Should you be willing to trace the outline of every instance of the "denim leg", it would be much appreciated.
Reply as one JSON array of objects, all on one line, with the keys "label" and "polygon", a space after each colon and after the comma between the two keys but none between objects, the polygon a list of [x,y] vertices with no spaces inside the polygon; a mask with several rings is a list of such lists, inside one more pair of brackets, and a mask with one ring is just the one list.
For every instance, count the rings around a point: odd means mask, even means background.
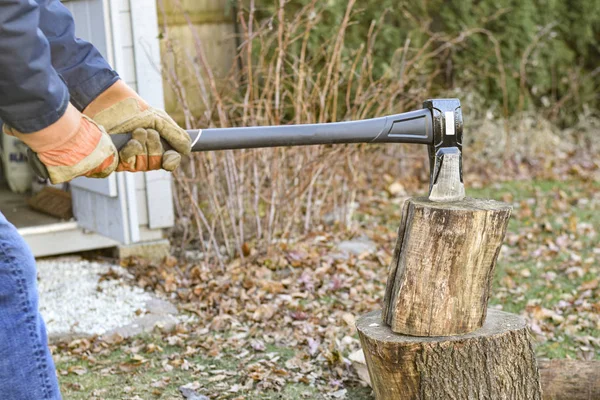
[{"label": "denim leg", "polygon": [[57,400],[61,399],[53,361],[47,345],[46,328],[38,310],[38,301],[35,260],[28,246],[15,229],[0,212],[0,399],[21,400]]}]

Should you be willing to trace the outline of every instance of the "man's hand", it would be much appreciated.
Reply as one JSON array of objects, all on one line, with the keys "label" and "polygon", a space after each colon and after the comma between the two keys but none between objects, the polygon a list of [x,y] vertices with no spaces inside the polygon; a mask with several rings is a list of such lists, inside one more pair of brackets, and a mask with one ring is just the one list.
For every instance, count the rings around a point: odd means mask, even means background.
[{"label": "man's hand", "polygon": [[[145,171],[161,169],[172,171],[180,164],[181,156],[189,154],[191,149],[191,141],[189,135],[172,120],[164,111],[152,108],[134,91],[122,81],[118,81],[99,96],[85,108],[84,113],[106,129],[109,134],[132,133],[132,139],[120,151],[120,161],[117,171]],[[175,149],[165,151],[160,141],[161,136]]]},{"label": "man's hand", "polygon": [[69,104],[65,114],[55,123],[39,131],[25,134],[19,132],[5,124],[3,128],[4,133],[18,138],[26,144],[37,154],[39,159],[47,168],[50,179],[53,184],[67,182],[79,176],[85,176],[95,178],[104,178],[116,169],[118,162],[118,152],[109,136],[101,126],[97,125],[94,121],[83,115],[73,106]]}]

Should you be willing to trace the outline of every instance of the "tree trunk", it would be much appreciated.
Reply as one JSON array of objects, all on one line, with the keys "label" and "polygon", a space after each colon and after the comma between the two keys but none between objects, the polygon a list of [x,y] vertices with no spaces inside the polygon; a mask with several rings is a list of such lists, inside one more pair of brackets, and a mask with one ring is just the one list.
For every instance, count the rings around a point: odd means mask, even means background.
[{"label": "tree trunk", "polygon": [[565,360],[538,360],[544,400],[600,400],[600,361],[587,361]]},{"label": "tree trunk", "polygon": [[497,201],[466,198],[456,202],[442,203],[432,202],[425,198],[413,198],[406,201],[403,208],[403,215],[393,259],[390,268],[384,301],[383,312],[384,319],[394,332],[416,336],[445,336],[469,333],[481,327],[486,317],[487,305],[492,283],[495,265],[506,230],[511,210],[509,205]]},{"label": "tree trunk", "polygon": [[369,313],[357,319],[357,326],[371,381],[377,400],[417,399],[422,400],[457,399],[500,400],[540,400],[541,394],[537,365],[525,320],[518,316],[490,308],[483,329],[462,336],[444,337],[421,337],[407,336],[395,333],[383,322],[379,311]]}]

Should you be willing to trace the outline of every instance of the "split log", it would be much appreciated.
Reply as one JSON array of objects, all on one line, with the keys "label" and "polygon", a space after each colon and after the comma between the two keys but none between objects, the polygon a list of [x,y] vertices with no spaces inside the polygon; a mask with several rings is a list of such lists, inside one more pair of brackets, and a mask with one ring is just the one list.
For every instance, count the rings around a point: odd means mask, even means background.
[{"label": "split log", "polygon": [[600,361],[561,360],[539,360],[538,362],[544,400],[600,400]]},{"label": "split log", "polygon": [[394,255],[389,272],[383,308],[384,319],[394,332],[416,336],[447,336],[469,333],[481,327],[485,319],[496,261],[504,238],[511,211],[510,205],[498,201],[467,198],[461,201],[444,203],[433,202],[425,198],[412,198],[405,202]]},{"label": "split log", "polygon": [[379,310],[369,313],[359,318],[356,323],[374,392],[377,400],[416,399],[420,400],[459,399],[498,400],[540,400],[541,396],[537,364],[525,320],[519,316],[496,310],[490,309],[483,327],[475,332],[460,336],[444,337],[415,337],[395,333],[383,322]]}]

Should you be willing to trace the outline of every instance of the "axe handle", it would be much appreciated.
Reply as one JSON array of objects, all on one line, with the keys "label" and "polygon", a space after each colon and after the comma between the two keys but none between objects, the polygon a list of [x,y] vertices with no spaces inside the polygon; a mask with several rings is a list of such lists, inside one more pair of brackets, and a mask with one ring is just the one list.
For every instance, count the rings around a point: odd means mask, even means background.
[{"label": "axe handle", "polygon": [[[430,110],[424,109],[405,113],[364,120],[330,123],[247,127],[215,128],[188,130],[192,143],[192,152],[274,147],[285,146],[283,147],[328,144],[371,143],[412,143],[433,144],[432,118]],[[131,134],[111,134],[114,145],[120,150],[129,140]],[[172,149],[170,145],[163,139],[163,146],[165,150]]]},{"label": "axe handle", "polygon": [[[276,126],[220,128],[199,129],[187,131],[192,141],[192,152],[206,151],[291,146],[330,144],[365,143],[415,143],[432,145],[434,140],[432,116],[431,111],[427,109],[420,110],[365,120],[317,124],[284,125]],[[29,151],[29,162],[37,176],[48,179],[48,172],[35,153]],[[110,135],[118,151],[132,138],[130,133]],[[162,139],[164,149],[168,151],[172,147]]]},{"label": "axe handle", "polygon": [[192,151],[203,151],[290,146],[297,146],[327,144],[364,143],[410,143],[433,144],[433,136],[432,118],[430,110],[425,109],[405,113],[364,120],[330,123],[252,127],[214,128],[191,131],[187,132],[196,135],[193,139]]}]

